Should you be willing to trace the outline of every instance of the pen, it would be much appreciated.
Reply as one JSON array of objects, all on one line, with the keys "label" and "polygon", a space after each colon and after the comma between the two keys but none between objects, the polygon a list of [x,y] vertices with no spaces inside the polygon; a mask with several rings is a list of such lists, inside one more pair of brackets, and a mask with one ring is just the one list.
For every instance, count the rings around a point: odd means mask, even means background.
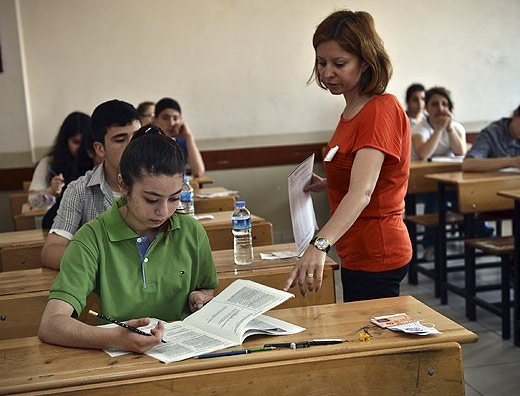
[{"label": "pen", "polygon": [[311,346],[316,345],[328,345],[339,344],[344,342],[347,340],[341,339],[316,339],[309,342],[309,343]]},{"label": "pen", "polygon": [[[103,319],[114,324],[118,325],[138,334],[146,336],[152,336],[152,334],[150,333],[145,332],[135,327],[108,317],[100,313],[98,313],[92,310],[89,310],[89,314]],[[164,343],[166,343],[166,341],[162,340],[160,340]]]},{"label": "pen", "polygon": [[305,348],[309,347],[311,345],[309,341],[306,341],[302,342],[296,342],[282,343],[264,344],[264,347],[284,347],[292,349],[296,349]]},{"label": "pen", "polygon": [[268,347],[264,346],[264,347],[253,348],[224,352],[211,353],[199,355],[198,358],[199,359],[211,358],[216,357],[231,356],[245,354],[249,354],[255,352],[267,351],[277,349],[274,347]]}]

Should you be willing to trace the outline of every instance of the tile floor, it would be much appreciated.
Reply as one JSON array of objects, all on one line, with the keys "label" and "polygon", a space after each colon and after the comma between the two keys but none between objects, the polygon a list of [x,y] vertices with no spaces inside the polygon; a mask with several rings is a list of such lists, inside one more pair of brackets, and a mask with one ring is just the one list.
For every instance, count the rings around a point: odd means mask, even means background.
[{"label": "tile floor", "polygon": [[[469,321],[465,316],[464,299],[452,293],[448,293],[448,305],[441,305],[440,300],[435,298],[433,292],[433,282],[430,278],[419,274],[419,284],[415,286],[408,284],[407,278],[401,283],[401,295],[412,295],[424,303],[463,326],[479,335],[479,341],[474,344],[463,345],[464,372],[466,387],[466,396],[499,396],[520,395],[520,347],[515,347],[511,340],[502,340],[501,335],[501,323],[500,318],[480,308],[477,308],[477,321]],[[499,269],[487,269],[479,271],[478,280],[479,284],[486,282],[497,282],[499,278]],[[339,269],[336,274],[337,284],[336,296],[342,296]],[[450,273],[450,279],[456,282],[463,282],[462,274]],[[452,249],[462,250],[461,246],[452,246]],[[486,292],[491,294],[498,292]]]}]

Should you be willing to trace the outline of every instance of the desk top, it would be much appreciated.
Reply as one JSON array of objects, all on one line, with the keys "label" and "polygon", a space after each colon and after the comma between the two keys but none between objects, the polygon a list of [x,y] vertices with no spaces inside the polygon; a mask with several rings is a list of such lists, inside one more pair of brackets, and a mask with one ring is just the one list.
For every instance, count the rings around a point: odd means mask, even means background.
[{"label": "desk top", "polygon": [[46,237],[48,232],[47,230],[37,229],[32,230],[20,231],[0,233],[0,249],[9,246],[23,246],[27,245],[40,243],[44,243]]},{"label": "desk top", "polygon": [[[296,258],[272,260],[260,260],[260,253],[266,253],[276,251],[295,251],[296,248],[294,244],[282,244],[278,245],[271,245],[254,248],[254,262],[250,265],[235,265],[233,259],[233,249],[212,252],[216,267],[218,276],[227,276],[230,274],[236,278],[240,278],[240,274],[251,273],[257,271],[267,271],[281,267],[291,267],[296,263]],[[24,293],[48,291],[58,273],[56,270],[45,268],[14,271],[0,273],[0,297]],[[324,265],[329,265],[336,269],[338,268],[338,264],[328,257]]]},{"label": "desk top", "polygon": [[410,160],[410,171],[413,172],[425,169],[429,171],[436,172],[447,170],[455,171],[460,170],[462,166],[461,162],[455,162],[457,161],[449,162],[432,162],[425,160]]},{"label": "desk top", "polygon": [[[255,347],[271,342],[283,342],[324,338],[345,338],[348,342],[336,345],[318,346],[297,350],[281,349],[256,354],[217,358],[205,360],[191,359],[170,364],[163,364],[148,356],[133,354],[112,358],[102,351],[60,347],[41,343],[36,337],[13,339],[0,342],[1,363],[0,394],[41,390],[49,391],[67,387],[84,386],[100,383],[130,380],[134,383],[154,380],[153,377],[166,375],[191,376],[206,370],[217,370],[260,363],[276,365],[289,361],[362,352],[379,351],[408,347],[418,347],[449,342],[466,343],[476,342],[479,337],[410,296],[399,297],[342,304],[335,304],[270,311],[269,315],[304,327],[308,329],[301,334],[279,337],[257,336],[244,343],[245,348]],[[401,312],[435,325],[443,334],[422,337],[408,335],[379,328],[368,321],[371,316]],[[359,331],[368,326],[373,339],[368,342],[359,341]]]},{"label": "desk top", "polygon": [[474,183],[489,182],[514,178],[520,178],[520,172],[467,172],[458,171],[458,172],[435,173],[426,175],[425,178],[431,179],[450,184],[469,184]]},{"label": "desk top", "polygon": [[437,182],[433,180],[424,178],[427,175],[433,173],[461,171],[461,162],[431,162],[420,160],[412,160],[410,163],[410,173],[407,194],[415,194],[433,192],[437,192]]},{"label": "desk top", "polygon": [[520,200],[520,189],[514,189],[516,190],[498,191],[497,194],[499,196],[503,196],[501,197],[509,198],[517,200]]},{"label": "desk top", "polygon": [[[224,226],[230,226],[231,228],[232,222],[231,220],[233,211],[220,211],[222,212],[217,212],[205,213],[201,216],[207,215],[211,215],[215,217],[212,219],[205,219],[199,220],[200,224],[205,228],[208,228]],[[254,225],[254,223],[265,222],[264,218],[251,214],[251,221]]]},{"label": "desk top", "polygon": [[21,216],[26,217],[40,217],[45,216],[46,213],[48,209],[46,208],[42,209],[32,210],[29,204],[25,202],[22,206],[21,212]]}]

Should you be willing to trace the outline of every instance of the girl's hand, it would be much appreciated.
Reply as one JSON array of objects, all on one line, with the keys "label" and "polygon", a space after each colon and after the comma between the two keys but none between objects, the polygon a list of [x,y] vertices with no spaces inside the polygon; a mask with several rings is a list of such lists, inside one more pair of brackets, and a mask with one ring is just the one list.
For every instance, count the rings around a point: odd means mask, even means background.
[{"label": "girl's hand", "polygon": [[60,172],[60,174],[52,178],[50,184],[50,194],[54,196],[58,196],[61,194],[64,184],[64,178],[62,174]]},{"label": "girl's hand", "polygon": [[203,308],[204,305],[210,301],[214,297],[213,295],[213,291],[205,290],[198,290],[192,292],[189,297],[189,304],[191,312],[194,312]]}]

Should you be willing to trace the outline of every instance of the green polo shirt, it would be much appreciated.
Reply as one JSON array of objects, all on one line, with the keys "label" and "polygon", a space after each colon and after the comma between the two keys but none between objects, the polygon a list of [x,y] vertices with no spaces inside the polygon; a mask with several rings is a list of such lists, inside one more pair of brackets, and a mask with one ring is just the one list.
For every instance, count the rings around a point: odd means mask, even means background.
[{"label": "green polo shirt", "polygon": [[144,259],[142,260],[135,242],[139,236],[127,225],[118,208],[126,204],[125,198],[114,200],[112,208],[86,224],[75,234],[62,259],[60,272],[52,286],[49,299],[58,299],[69,303],[74,309],[75,318],[85,308],[87,296],[94,290],[100,298],[102,313],[118,320],[126,320],[143,317],[155,317],[167,321],[181,320],[190,314],[188,299],[190,292],[199,289],[214,289],[219,285],[208,239],[205,230],[195,219],[187,215],[175,214],[169,219],[171,228],[167,235],[161,230],[146,252]]}]

